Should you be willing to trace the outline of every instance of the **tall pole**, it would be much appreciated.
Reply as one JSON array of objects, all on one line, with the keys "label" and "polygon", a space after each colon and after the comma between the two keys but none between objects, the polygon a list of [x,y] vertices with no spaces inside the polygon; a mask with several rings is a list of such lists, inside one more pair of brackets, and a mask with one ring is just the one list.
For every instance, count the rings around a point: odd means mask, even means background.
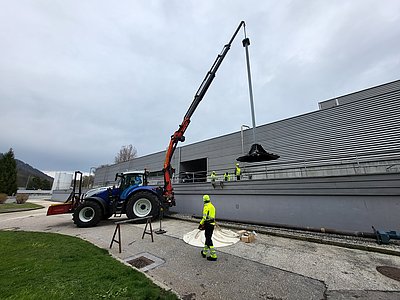
[{"label": "tall pole", "polygon": [[248,46],[250,45],[250,41],[249,38],[245,38],[242,42],[243,46],[245,47],[246,61],[247,68],[248,82],[249,90],[250,102],[252,119],[253,133],[253,142],[255,145],[256,141],[256,131],[255,114],[253,96],[252,85],[250,67],[249,55]]},{"label": "tall pole", "polygon": [[241,143],[242,155],[244,155],[244,138],[243,129],[245,128],[250,129],[250,127],[246,125],[241,125]]},{"label": "tall pole", "polygon": [[26,183],[25,189],[26,191],[29,183],[29,180],[31,176],[32,175],[29,175]]},{"label": "tall pole", "polygon": [[93,187],[94,179],[94,175],[93,178],[93,182],[91,182],[91,174],[93,169],[94,169],[94,173],[95,175],[96,167],[91,167],[89,171],[88,186],[88,188]]}]

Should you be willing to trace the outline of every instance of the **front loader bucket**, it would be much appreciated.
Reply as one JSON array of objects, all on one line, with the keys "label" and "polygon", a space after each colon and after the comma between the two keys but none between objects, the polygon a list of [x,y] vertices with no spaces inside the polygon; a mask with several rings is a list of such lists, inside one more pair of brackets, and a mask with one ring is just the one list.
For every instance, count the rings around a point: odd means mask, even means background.
[{"label": "front loader bucket", "polygon": [[260,144],[253,144],[248,154],[245,155],[238,158],[237,157],[237,161],[244,162],[257,162],[273,160],[278,159],[280,156],[276,154],[266,152]]},{"label": "front loader bucket", "polygon": [[47,216],[52,215],[62,214],[67,213],[71,213],[73,209],[73,205],[71,201],[70,203],[66,203],[54,204],[50,205],[47,211]]}]

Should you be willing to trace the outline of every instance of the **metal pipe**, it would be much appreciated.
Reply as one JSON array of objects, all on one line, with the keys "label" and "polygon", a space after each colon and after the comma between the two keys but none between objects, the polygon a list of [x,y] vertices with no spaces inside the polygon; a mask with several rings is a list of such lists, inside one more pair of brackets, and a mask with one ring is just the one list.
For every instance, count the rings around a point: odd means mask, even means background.
[{"label": "metal pipe", "polygon": [[241,145],[242,155],[244,155],[244,139],[243,128],[247,128],[250,129],[250,127],[246,125],[241,125]]},{"label": "metal pipe", "polygon": [[[232,223],[230,225],[235,228],[240,225],[255,226],[265,227],[280,228],[291,230],[295,230],[299,231],[321,233],[341,235],[348,236],[352,236],[368,238],[375,238],[375,234],[370,232],[354,231],[345,231],[328,228],[323,228],[305,227],[293,225],[286,224],[268,223],[269,222],[261,223],[250,223],[247,221],[236,220],[224,219],[217,219],[220,221]],[[190,217],[197,219],[201,219],[202,217],[198,215],[193,215]],[[224,224],[223,227],[230,227],[229,224]],[[260,231],[260,227],[254,230]]]},{"label": "metal pipe", "polygon": [[94,180],[94,176],[93,175],[93,180],[91,183],[91,175],[93,168],[94,170],[93,174],[94,173],[95,175],[96,167],[90,167],[89,174],[88,182],[88,186],[87,186],[88,188],[93,187]]},{"label": "metal pipe", "polygon": [[252,119],[253,133],[253,143],[256,144],[256,130],[255,113],[253,97],[252,85],[250,67],[249,55],[248,46],[250,45],[250,41],[249,38],[245,38],[242,42],[244,47],[245,47],[246,61],[247,68],[248,82],[249,90],[250,102]]}]

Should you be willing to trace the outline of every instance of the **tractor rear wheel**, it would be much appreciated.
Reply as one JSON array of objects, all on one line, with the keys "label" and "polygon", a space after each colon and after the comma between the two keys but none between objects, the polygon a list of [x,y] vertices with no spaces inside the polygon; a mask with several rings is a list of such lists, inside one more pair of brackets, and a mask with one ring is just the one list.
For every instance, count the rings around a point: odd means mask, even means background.
[{"label": "tractor rear wheel", "polygon": [[158,213],[159,207],[158,200],[157,196],[149,192],[145,191],[142,191],[137,193],[130,197],[127,204],[126,210],[126,214],[129,219],[141,218],[149,216],[158,217]]},{"label": "tractor rear wheel", "polygon": [[89,227],[96,226],[102,218],[102,210],[99,204],[93,201],[85,201],[80,205],[76,208],[73,214],[73,220],[75,224],[79,227]]}]

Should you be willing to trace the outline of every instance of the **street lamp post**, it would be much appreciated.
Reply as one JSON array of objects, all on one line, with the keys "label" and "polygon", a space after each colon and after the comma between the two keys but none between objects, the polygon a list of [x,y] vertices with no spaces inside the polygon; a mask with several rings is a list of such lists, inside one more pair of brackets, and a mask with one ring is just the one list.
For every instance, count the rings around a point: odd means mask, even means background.
[{"label": "street lamp post", "polygon": [[27,190],[29,182],[31,175],[29,175],[26,183],[25,190]]},{"label": "street lamp post", "polygon": [[[89,175],[88,186],[89,189],[90,185],[90,177],[93,169],[95,171],[92,173],[95,173],[96,167],[91,167],[89,171]],[[93,187],[93,183],[92,182],[91,187]],[[93,180],[94,182],[94,177]]]},{"label": "street lamp post", "polygon": [[247,37],[242,41],[244,48],[245,46],[246,62],[247,67],[248,83],[250,100],[251,112],[252,117],[253,135],[253,142],[255,145],[256,141],[256,130],[255,113],[253,97],[252,84],[250,66],[249,54],[248,47],[250,45],[250,41]]},{"label": "street lamp post", "polygon": [[243,132],[244,128],[250,129],[251,128],[247,125],[241,125],[241,145],[242,155],[244,155],[244,136]]},{"label": "street lamp post", "polygon": [[250,40],[246,36],[246,30],[245,33],[245,38],[242,42],[245,49],[246,61],[248,80],[248,84],[250,100],[251,113],[252,117],[253,133],[253,144],[250,149],[248,155],[244,155],[236,159],[242,162],[258,162],[271,160],[279,158],[279,155],[273,154],[274,153],[269,153],[264,150],[261,145],[257,144],[256,137],[256,130],[255,111],[253,98],[252,83],[251,78],[250,63],[248,47],[250,44]]}]

